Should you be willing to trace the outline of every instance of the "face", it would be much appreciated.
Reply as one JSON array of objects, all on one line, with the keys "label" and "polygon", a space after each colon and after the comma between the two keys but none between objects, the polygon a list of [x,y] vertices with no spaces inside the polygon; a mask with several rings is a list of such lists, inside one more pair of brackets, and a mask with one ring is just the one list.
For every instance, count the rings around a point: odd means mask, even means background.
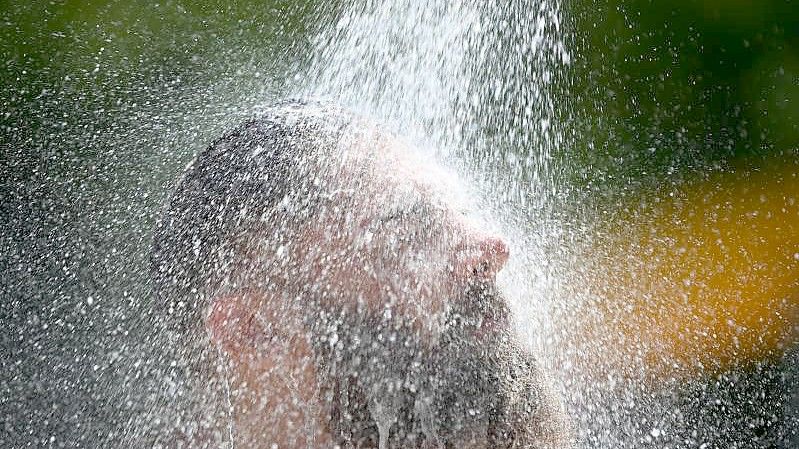
[{"label": "face", "polygon": [[560,424],[532,356],[520,347],[510,330],[508,306],[496,286],[495,277],[509,256],[505,242],[468,218],[450,192],[458,186],[446,183],[447,176],[395,140],[376,135],[345,157],[348,163],[339,192],[319,218],[319,228],[308,233],[316,238],[309,253],[314,269],[308,283],[312,307],[305,325],[309,327],[327,427],[335,442],[343,447],[460,447],[465,448],[546,446],[558,439]]},{"label": "face", "polygon": [[[225,372],[233,423],[228,429],[239,447],[319,447],[368,448],[457,447],[461,448],[530,447],[562,447],[563,421],[532,356],[521,347],[510,329],[508,307],[496,284],[496,276],[509,257],[506,243],[467,215],[455,194],[463,189],[452,177],[397,140],[371,128],[341,145],[346,149],[315,165],[325,169],[309,172],[294,195],[285,196],[272,219],[259,218],[266,228],[257,227],[231,246],[243,255],[240,273],[214,298],[205,320],[211,341],[227,356]],[[297,206],[302,208],[296,221],[305,223],[301,228],[281,229]]]},{"label": "face", "polygon": [[[457,303],[470,286],[476,284],[494,285],[497,274],[508,259],[508,249],[502,238],[485,230],[486,226],[467,216],[464,205],[456,196],[462,189],[451,175],[394,138],[373,131],[348,147],[337,183],[318,218],[306,233],[309,237],[310,278],[305,284],[317,288],[322,285],[333,306],[392,316],[405,322],[431,342],[439,336],[445,319],[451,311],[464,305]],[[487,322],[484,326],[508,324]]]}]

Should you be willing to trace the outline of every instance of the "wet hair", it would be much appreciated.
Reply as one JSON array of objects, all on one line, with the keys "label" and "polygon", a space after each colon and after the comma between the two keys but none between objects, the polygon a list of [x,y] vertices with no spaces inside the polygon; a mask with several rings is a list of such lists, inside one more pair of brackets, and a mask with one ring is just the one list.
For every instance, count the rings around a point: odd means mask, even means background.
[{"label": "wet hair", "polygon": [[273,106],[222,136],[199,154],[186,169],[165,205],[154,231],[151,256],[153,325],[155,337],[151,345],[170,350],[170,354],[157,356],[166,367],[157,368],[169,393],[160,400],[163,407],[175,409],[165,413],[151,412],[150,421],[172,421],[168,425],[182,435],[208,431],[215,426],[211,423],[196,423],[219,411],[201,409],[219,407],[221,382],[216,373],[221,365],[204,329],[204,319],[211,299],[221,292],[249,287],[250,282],[268,283],[269,260],[258,255],[295,241],[302,226],[314,215],[316,203],[325,187],[320,177],[331,173],[319,171],[320,156],[332,154],[351,122],[351,116],[340,109],[318,103],[291,101]]},{"label": "wet hair", "polygon": [[291,101],[274,106],[258,117],[247,121],[215,141],[197,156],[184,172],[163,211],[154,233],[151,261],[155,301],[177,319],[172,322],[188,328],[202,318],[195,313],[203,312],[203,298],[218,293],[221,289],[242,287],[247,280],[236,276],[236,272],[248,258],[257,257],[252,250],[274,248],[292,242],[300,226],[314,215],[314,205],[323,188],[319,179],[319,157],[336,146],[350,120],[341,110],[315,103]]}]

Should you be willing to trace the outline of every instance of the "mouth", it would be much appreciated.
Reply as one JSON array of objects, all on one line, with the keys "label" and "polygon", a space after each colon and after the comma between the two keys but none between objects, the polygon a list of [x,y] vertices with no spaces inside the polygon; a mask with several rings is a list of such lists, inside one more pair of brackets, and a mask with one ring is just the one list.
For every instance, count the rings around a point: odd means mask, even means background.
[{"label": "mouth", "polygon": [[499,333],[509,328],[510,324],[510,320],[508,314],[502,311],[490,311],[492,312],[471,313],[467,314],[457,313],[452,313],[447,321],[447,326],[453,329],[459,329],[464,335],[468,335],[480,338]]},{"label": "mouth", "polygon": [[483,317],[482,318],[472,333],[475,337],[482,338],[499,333],[506,330],[510,327],[510,321],[509,314],[505,310],[501,311],[493,311],[493,313],[488,314]]}]

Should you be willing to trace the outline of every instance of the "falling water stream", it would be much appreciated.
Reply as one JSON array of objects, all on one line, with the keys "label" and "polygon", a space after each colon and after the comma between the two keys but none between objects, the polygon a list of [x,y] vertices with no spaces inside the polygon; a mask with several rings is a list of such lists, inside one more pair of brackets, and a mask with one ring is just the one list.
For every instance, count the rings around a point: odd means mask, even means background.
[{"label": "falling water stream", "polygon": [[[565,80],[570,59],[565,32],[561,28],[561,5],[553,1],[524,1],[502,6],[476,2],[448,2],[442,4],[406,1],[354,3],[313,40],[315,51],[309,70],[309,83],[299,86],[298,97],[327,98],[376,119],[461,175],[461,188],[470,193],[472,204],[517,245],[506,280],[523,296],[539,298],[539,304],[515,304],[519,307],[546,307],[548,274],[539,270],[553,254],[544,254],[545,241],[559,232],[555,221],[558,197],[565,187],[557,175],[562,168],[553,165],[554,150],[567,144],[557,115],[568,111],[568,99],[556,97]],[[536,324],[523,326],[543,339],[542,330],[550,320],[542,315]]]},{"label": "falling water stream", "polygon": [[[0,441],[2,447],[112,447],[162,429],[172,416],[153,412],[158,404],[180,396],[180,363],[169,355],[171,340],[158,335],[164,325],[149,306],[147,261],[152,228],[167,193],[191,157],[232,126],[285,98],[315,99],[342,106],[383,126],[453,177],[455,187],[471,206],[468,212],[508,240],[511,257],[497,280],[508,296],[516,331],[537,357],[562,402],[578,447],[715,447],[713,441],[733,441],[740,447],[761,447],[736,435],[737,426],[758,430],[796,415],[790,390],[796,370],[766,371],[768,389],[734,370],[694,368],[679,371],[680,357],[671,358],[657,343],[615,347],[627,335],[612,328],[596,330],[595,309],[621,285],[601,267],[605,260],[592,238],[604,232],[604,215],[584,208],[565,174],[574,167],[568,155],[574,143],[569,77],[579,49],[575,48],[566,4],[558,0],[522,0],[512,2],[343,1],[330,11],[324,1],[304,17],[314,18],[308,42],[280,26],[261,31],[276,36],[271,48],[256,48],[241,42],[221,43],[216,55],[192,62],[199,72],[207,65],[204,81],[156,75],[129,90],[135,94],[110,106],[88,93],[93,82],[113,83],[113,73],[104,79],[102,57],[76,81],[66,77],[58,87],[45,86],[27,105],[43,112],[40,123],[15,126],[8,147],[23,149],[7,165],[27,174],[9,178],[3,213],[13,231],[3,237],[4,287],[12,307],[0,316],[9,320],[7,335],[0,331],[0,367],[13,375],[0,378],[0,411],[7,419]],[[399,407],[388,386],[371,396],[368,407],[377,423],[380,449],[387,449]],[[781,401],[779,417],[755,401]],[[652,366],[675,368],[664,374],[648,374]],[[427,422],[424,432],[434,440],[436,423]],[[35,159],[21,156],[28,147],[38,151]],[[418,400],[420,417],[428,405]]]},{"label": "falling water stream", "polygon": [[[309,84],[299,86],[298,97],[326,98],[379,121],[461,175],[458,189],[468,192],[474,209],[483,211],[483,221],[494,225],[511,241],[512,261],[501,279],[512,296],[518,327],[539,353],[545,353],[548,334],[556,331],[548,311],[554,298],[549,290],[552,274],[543,269],[553,254],[545,254],[546,241],[556,230],[553,211],[560,186],[552,162],[551,149],[565,144],[556,114],[569,106],[561,99],[556,99],[556,79],[567,69],[570,58],[561,24],[561,5],[556,1],[523,1],[505,5],[468,1],[438,2],[393,1],[349,4],[334,23],[313,39],[314,55],[309,68]],[[392,407],[377,403],[382,449],[386,446],[392,419]]]}]

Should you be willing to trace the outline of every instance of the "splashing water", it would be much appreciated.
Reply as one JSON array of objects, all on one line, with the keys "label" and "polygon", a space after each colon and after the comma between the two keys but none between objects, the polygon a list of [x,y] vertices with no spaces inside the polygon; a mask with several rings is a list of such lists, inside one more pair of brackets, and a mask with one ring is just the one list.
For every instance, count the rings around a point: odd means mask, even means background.
[{"label": "splashing water", "polygon": [[[565,98],[557,98],[558,81],[571,59],[561,27],[561,5],[554,1],[526,1],[503,5],[464,1],[444,2],[389,1],[349,5],[335,23],[314,39],[315,55],[308,71],[311,84],[300,88],[299,96],[327,98],[381,121],[468,179],[458,187],[470,192],[471,201],[492,218],[485,220],[501,227],[519,243],[511,278],[525,285],[531,267],[547,264],[540,239],[559,230],[552,222],[560,190],[565,187],[558,178],[558,168],[552,166],[552,150],[566,144],[557,116],[569,107]],[[548,294],[540,284],[532,296],[528,286],[516,285],[528,296],[542,297]],[[540,272],[535,278],[544,282],[545,276]]]},{"label": "splashing water", "polygon": [[447,2],[443,4],[406,1],[386,2],[369,2],[346,9],[337,22],[314,40],[316,51],[309,72],[312,85],[301,88],[302,94],[332,98],[354,109],[387,122],[401,135],[427,143],[433,152],[444,158],[458,157],[485,171],[497,168],[496,163],[525,180],[536,195],[518,194],[537,204],[545,203],[554,190],[550,167],[550,149],[562,143],[557,126],[553,83],[570,59],[560,29],[560,7],[557,2],[529,1],[500,6],[476,2]]},{"label": "splashing water", "polygon": [[[229,383],[228,365],[213,365],[224,376],[185,380],[191,364],[208,356],[192,349],[208,341],[188,341],[160,313],[180,318],[195,304],[177,301],[165,310],[150,306],[148,265],[150,232],[170,178],[179,174],[190,156],[253,114],[269,111],[275,100],[290,97],[324,99],[380,123],[408,142],[400,162],[417,161],[448,197],[465,196],[469,218],[508,240],[512,256],[497,280],[510,303],[516,327],[564,399],[575,435],[587,447],[709,447],[706,438],[739,431],[723,421],[731,414],[753,417],[744,421],[755,435],[774,418],[750,402],[753,393],[765,388],[735,373],[685,387],[679,375],[654,386],[646,374],[649,366],[676,366],[685,361],[660,350],[660,335],[650,347],[623,338],[630,334],[601,326],[602,313],[631,315],[633,304],[611,311],[602,300],[635,274],[610,274],[592,236],[601,235],[604,217],[583,216],[581,207],[572,203],[564,173],[571,170],[568,77],[573,57],[565,4],[555,0],[523,0],[505,4],[473,1],[429,2],[392,0],[340,3],[331,14],[324,3],[304,18],[320,25],[307,47],[280,23],[257,31],[275,36],[275,46],[259,49],[244,40],[220,41],[186,61],[188,75],[134,73],[129,85],[115,81],[119,73],[106,70],[114,33],[104,36],[89,69],[79,66],[56,85],[12,94],[34,98],[27,103],[10,101],[12,121],[23,108],[45,112],[32,123],[12,123],[8,166],[20,170],[2,184],[7,202],[3,214],[13,232],[3,236],[3,293],[12,299],[0,322],[11,316],[0,362],[12,376],[0,376],[0,414],[13,417],[0,432],[0,447],[132,447],[156,434],[154,447],[181,446],[186,435],[231,443],[242,435],[234,426],[214,426],[231,420],[237,386]],[[378,352],[371,373],[384,381],[370,384],[366,397],[331,395],[343,409],[375,419],[377,439],[369,443],[382,449],[401,444],[400,433],[443,448],[453,429],[463,430],[477,447],[508,439],[485,414],[496,403],[477,394],[504,365],[494,359],[476,367],[473,359],[443,358],[437,366],[381,360]],[[517,364],[509,389],[502,389],[504,413],[524,415],[548,392],[530,388],[532,399],[512,396],[513,387],[537,385],[521,352],[506,351]],[[274,375],[291,379],[276,406],[300,409],[294,424],[310,436],[317,425],[293,374],[274,369]],[[375,339],[377,346],[395,344],[376,337],[319,332],[326,350],[342,352],[342,341]],[[170,406],[186,403],[214,410],[218,415],[189,417],[171,413]],[[425,383],[442,366],[463,376],[450,385]],[[638,273],[652,266],[638,248],[615,259],[632,260]],[[407,263],[415,273],[448,262],[424,258]],[[443,396],[465,401],[461,415],[440,408]],[[452,353],[475,353],[482,349],[455,341]],[[796,381],[775,377],[773,397],[784,400],[779,386]],[[107,98],[87,92],[101,83],[111,87]],[[648,300],[656,289],[646,286],[631,291]],[[362,416],[343,416],[340,420],[351,427]],[[275,250],[279,260],[287,258],[288,245]],[[205,248],[199,244],[187,249],[197,257]],[[469,391],[464,400],[451,390]],[[353,389],[369,380],[352,380]],[[294,20],[288,12],[277,22]],[[650,322],[670,321],[671,314]],[[779,406],[791,413],[790,402]]]}]

